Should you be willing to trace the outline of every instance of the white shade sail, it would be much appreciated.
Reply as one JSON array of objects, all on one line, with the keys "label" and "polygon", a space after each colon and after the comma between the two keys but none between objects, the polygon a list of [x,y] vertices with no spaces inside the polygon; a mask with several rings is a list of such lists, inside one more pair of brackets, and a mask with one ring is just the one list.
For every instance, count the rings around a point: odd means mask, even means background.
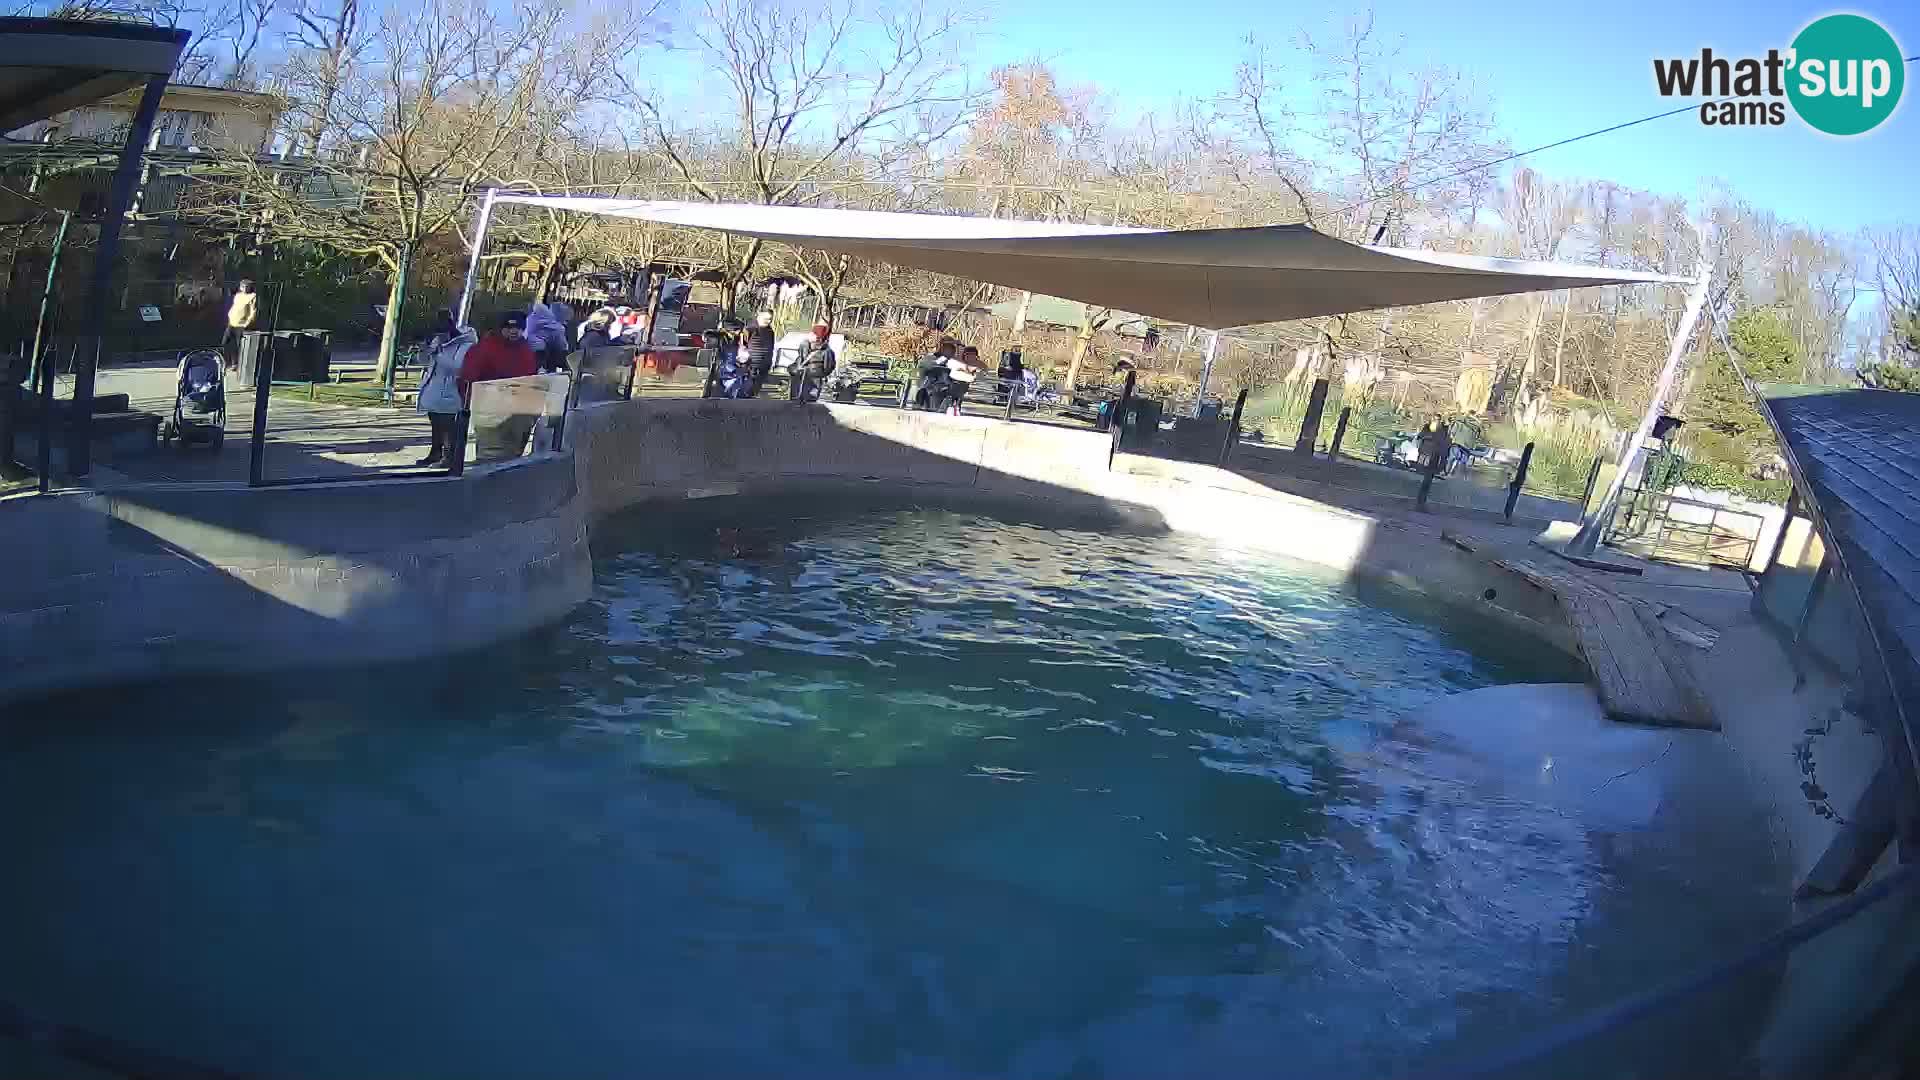
[{"label": "white shade sail", "polygon": [[1683,283],[1690,279],[1632,271],[1355,245],[1298,225],[1196,230],[1160,230],[967,217],[798,207],[528,195],[499,193],[495,200],[751,236],[1016,288],[1211,329],[1479,297],[1616,284]]}]

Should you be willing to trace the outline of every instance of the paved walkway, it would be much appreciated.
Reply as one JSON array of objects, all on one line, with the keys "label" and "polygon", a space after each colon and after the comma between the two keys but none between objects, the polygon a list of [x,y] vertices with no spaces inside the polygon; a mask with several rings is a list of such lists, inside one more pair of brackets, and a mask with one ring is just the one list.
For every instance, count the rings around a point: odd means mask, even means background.
[{"label": "paved walkway", "polygon": [[[409,472],[428,446],[428,422],[410,408],[356,407],[304,401],[296,394],[281,393],[270,398],[264,475],[271,479],[310,476],[336,476]],[[97,485],[175,481],[243,483],[247,482],[255,392],[230,387],[227,396],[226,440],[221,447],[166,445],[147,453],[118,453],[103,462]],[[127,393],[132,408],[170,416],[175,372],[169,363],[116,368],[100,373],[97,394]]]}]

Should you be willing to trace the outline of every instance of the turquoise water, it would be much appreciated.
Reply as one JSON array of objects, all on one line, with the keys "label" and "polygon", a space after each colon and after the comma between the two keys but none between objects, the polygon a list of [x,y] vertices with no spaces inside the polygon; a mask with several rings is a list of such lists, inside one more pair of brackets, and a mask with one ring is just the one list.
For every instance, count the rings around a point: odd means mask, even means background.
[{"label": "turquoise water", "polygon": [[1459,690],[1579,678],[1552,653],[1292,564],[1187,538],[1101,534],[944,511],[879,506],[824,513],[797,503],[745,512],[722,503],[598,530],[595,598],[563,626],[477,656],[370,670],[148,685],[19,708],[0,731],[0,839],[12,880],[0,894],[0,998],[185,1059],[282,1077],[975,1076],[1373,1075],[1453,1061],[1744,943],[1777,923],[1777,884],[1748,820],[1592,822],[1420,727],[1422,706]]}]

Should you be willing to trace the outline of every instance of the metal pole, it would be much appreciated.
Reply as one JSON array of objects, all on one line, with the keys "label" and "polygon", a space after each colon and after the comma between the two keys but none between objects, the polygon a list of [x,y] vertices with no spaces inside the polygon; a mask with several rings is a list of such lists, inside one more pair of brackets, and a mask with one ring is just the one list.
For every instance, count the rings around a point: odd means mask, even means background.
[{"label": "metal pole", "polygon": [[1199,415],[1215,360],[1219,335],[1218,331],[1211,331],[1206,344],[1202,369],[1197,387],[1194,411],[1195,418]]},{"label": "metal pole", "polygon": [[1770,568],[1777,564],[1784,547],[1789,529],[1799,508],[1800,495],[1797,487],[1790,490],[1789,498],[1785,506],[1782,521],[1771,546],[1770,554],[1764,568]]},{"label": "metal pole", "polygon": [[401,249],[388,318],[394,326],[394,335],[383,335],[385,346],[380,362],[384,365],[384,401],[390,407],[393,403],[396,377],[398,340],[403,324],[404,306],[413,249],[411,244],[404,244]]},{"label": "metal pole", "polygon": [[452,447],[449,456],[449,475],[456,477],[463,476],[464,466],[470,429],[471,411],[464,408],[457,413]]},{"label": "metal pole", "polygon": [[39,376],[39,414],[40,426],[37,463],[38,471],[38,491],[42,494],[49,492],[51,486],[52,458],[52,421],[55,381],[55,366],[50,360],[41,365]]},{"label": "metal pole", "polygon": [[1322,377],[1313,380],[1308,402],[1296,440],[1295,453],[1304,458],[1310,458],[1313,454],[1325,408],[1329,387],[1329,379]]},{"label": "metal pole", "polygon": [[1586,480],[1580,505],[1583,515],[1591,500],[1599,473],[1604,463],[1604,456],[1596,455]]},{"label": "metal pole", "polygon": [[1350,417],[1351,407],[1343,407],[1337,419],[1335,431],[1329,448],[1328,457],[1329,462],[1337,460]]},{"label": "metal pole", "polygon": [[1701,245],[1696,277],[1680,322],[1672,340],[1669,353],[1640,424],[1622,452],[1618,469],[1596,509],[1584,519],[1580,529],[1567,544],[1570,553],[1593,555],[1607,529],[1635,460],[1642,451],[1674,382],[1706,300],[1712,276],[1711,252],[1702,226],[1694,226]]},{"label": "metal pole", "polygon": [[650,265],[647,271],[649,278],[649,298],[646,315],[644,320],[641,350],[633,359],[633,373],[630,378],[627,396],[630,400],[633,382],[637,377],[637,369],[643,357],[651,354],[657,317],[667,277],[665,268],[660,269],[657,274]]},{"label": "metal pole", "polygon": [[260,343],[256,364],[256,378],[252,433],[249,451],[249,487],[263,486],[264,478],[264,459],[269,403],[274,370],[277,337],[270,337]]},{"label": "metal pole", "polygon": [[90,474],[91,422],[96,373],[103,349],[102,318],[109,309],[113,275],[118,262],[122,227],[140,179],[142,158],[152,133],[162,96],[170,78],[165,74],[149,78],[137,108],[114,176],[98,242],[86,310],[91,323],[88,346],[82,347],[74,375],[67,472],[78,478]]},{"label": "metal pole", "polygon": [[1223,436],[1222,443],[1217,462],[1218,467],[1225,467],[1232,449],[1238,439],[1240,421],[1248,393],[1247,389],[1243,388],[1238,393],[1229,423]]},{"label": "metal pole", "polygon": [[57,273],[62,256],[64,244],[72,219],[72,211],[61,211],[61,220],[52,245],[44,290],[36,325],[30,359],[28,386],[37,388],[39,384],[38,373],[43,362],[42,355],[50,328],[51,302],[55,290]]},{"label": "metal pole", "polygon": [[466,326],[485,240],[498,190],[490,187],[485,192],[481,206],[476,216],[471,255],[455,317],[456,326]]},{"label": "metal pole", "polygon": [[1514,477],[1510,485],[1503,516],[1510,523],[1518,500],[1521,495],[1528,472],[1535,447],[1535,443],[1531,441],[1524,446],[1519,464]]}]

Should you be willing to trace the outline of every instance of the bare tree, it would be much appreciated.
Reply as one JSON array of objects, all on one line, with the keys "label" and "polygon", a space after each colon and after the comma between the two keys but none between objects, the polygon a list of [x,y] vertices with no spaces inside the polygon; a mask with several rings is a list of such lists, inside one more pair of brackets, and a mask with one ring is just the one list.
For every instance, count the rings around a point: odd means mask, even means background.
[{"label": "bare tree", "polygon": [[[322,152],[292,167],[244,153],[229,154],[208,175],[183,211],[199,222],[276,241],[293,241],[378,261],[388,270],[390,299],[381,342],[381,374],[392,361],[401,316],[405,281],[412,257],[429,238],[444,234],[468,213],[473,195],[489,179],[534,110],[549,47],[566,11],[552,4],[503,17],[478,0],[428,0],[425,11],[388,11],[369,33],[321,62],[296,69],[304,78],[289,85],[305,111],[310,142]],[[342,14],[336,26],[347,26],[357,15]]]},{"label": "bare tree", "polygon": [[1903,354],[1902,359],[1909,364],[1920,363],[1920,227],[1908,225],[1893,228],[1868,231],[1867,245],[1872,254],[1876,284],[1889,343]]},{"label": "bare tree", "polygon": [[[858,151],[866,168],[880,174],[954,131],[979,100],[967,84],[958,57],[969,27],[967,19],[921,0],[863,15],[847,0],[818,0],[795,6],[768,0],[703,0],[699,13],[689,21],[701,57],[728,94],[732,121],[716,134],[701,135],[669,121],[670,111],[652,94],[642,100],[659,148],[699,197],[716,202],[744,199],[773,206],[813,201],[834,184],[833,169]],[[751,271],[761,240],[729,241],[722,252],[727,300]],[[702,150],[723,150],[730,183],[716,183]]]},{"label": "bare tree", "polygon": [[336,107],[343,87],[353,75],[361,57],[370,45],[360,0],[294,0],[298,5],[289,12],[295,28],[288,38],[291,51],[284,78],[290,93],[290,118],[298,134],[292,151],[318,157],[329,134],[339,129]]}]

